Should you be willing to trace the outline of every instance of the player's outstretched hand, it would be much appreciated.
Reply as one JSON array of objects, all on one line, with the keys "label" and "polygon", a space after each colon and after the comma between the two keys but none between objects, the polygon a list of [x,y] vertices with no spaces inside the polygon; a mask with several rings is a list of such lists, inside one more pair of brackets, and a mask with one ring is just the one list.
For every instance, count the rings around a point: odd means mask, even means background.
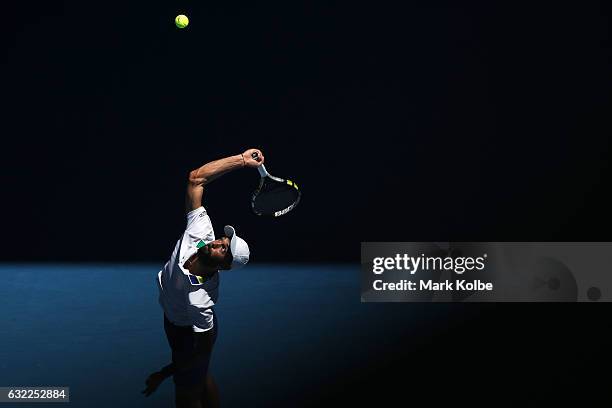
[{"label": "player's outstretched hand", "polygon": [[[252,148],[245,151],[242,155],[244,160],[245,166],[252,167],[257,167],[263,164],[265,160],[264,156],[261,150]],[[256,157],[254,159],[253,154],[256,153]]]},{"label": "player's outstretched hand", "polygon": [[152,394],[166,378],[161,372],[155,372],[150,374],[146,381],[145,380],[146,388],[141,392],[147,397]]}]

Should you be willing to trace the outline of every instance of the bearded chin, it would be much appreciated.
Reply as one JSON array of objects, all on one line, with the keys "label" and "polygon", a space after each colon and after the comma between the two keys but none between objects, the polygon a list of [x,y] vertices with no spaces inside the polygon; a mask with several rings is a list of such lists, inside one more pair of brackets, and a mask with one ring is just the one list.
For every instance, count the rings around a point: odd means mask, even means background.
[{"label": "bearded chin", "polygon": [[210,255],[202,252],[199,256],[199,262],[200,262],[202,266],[209,267],[213,268],[217,266],[215,261],[214,261]]}]

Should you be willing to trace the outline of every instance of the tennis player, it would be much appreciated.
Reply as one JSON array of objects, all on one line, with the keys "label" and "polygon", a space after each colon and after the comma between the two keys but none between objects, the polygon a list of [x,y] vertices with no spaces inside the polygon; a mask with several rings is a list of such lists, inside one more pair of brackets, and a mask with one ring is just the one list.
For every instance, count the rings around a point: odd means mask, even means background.
[{"label": "tennis player", "polygon": [[247,264],[250,254],[248,244],[236,234],[236,230],[231,226],[225,226],[223,236],[216,240],[211,221],[206,210],[202,205],[202,198],[206,185],[227,172],[244,167],[258,167],[264,163],[264,156],[259,149],[250,149],[241,154],[210,162],[190,172],[187,188],[186,202],[187,222],[186,229],[177,243],[169,260],[158,274],[159,300],[164,312],[164,328],[172,353],[172,362],[161,370],[150,375],[146,381],[146,389],[142,392],[148,397],[168,376],[173,376],[175,387],[175,402],[177,408],[216,407],[220,404],[217,388],[208,371],[211,355],[218,331],[218,322],[214,309],[218,299],[219,271],[239,268]]}]

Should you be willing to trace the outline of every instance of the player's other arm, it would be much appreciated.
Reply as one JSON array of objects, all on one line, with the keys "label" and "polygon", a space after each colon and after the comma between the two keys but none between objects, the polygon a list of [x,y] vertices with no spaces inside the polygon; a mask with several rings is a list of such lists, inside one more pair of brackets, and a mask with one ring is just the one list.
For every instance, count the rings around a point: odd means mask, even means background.
[{"label": "player's other arm", "polygon": [[[205,185],[211,182],[224,174],[242,167],[256,167],[264,163],[264,158],[263,153],[257,149],[249,149],[244,152],[237,155],[224,158],[207,163],[200,167],[191,171],[189,175],[186,202],[186,211],[188,212],[200,207]],[[257,160],[252,158],[253,152],[258,154]]]}]

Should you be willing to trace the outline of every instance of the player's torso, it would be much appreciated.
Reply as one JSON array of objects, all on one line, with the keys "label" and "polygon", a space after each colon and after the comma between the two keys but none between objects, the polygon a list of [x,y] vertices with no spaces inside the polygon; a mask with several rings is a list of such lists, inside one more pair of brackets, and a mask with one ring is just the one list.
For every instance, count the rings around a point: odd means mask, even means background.
[{"label": "player's torso", "polygon": [[183,267],[184,263],[197,249],[197,242],[184,242],[185,237],[179,239],[171,257],[160,273],[159,279],[160,289],[162,292],[162,296],[168,297],[173,303],[195,305],[199,307],[211,307],[217,302],[219,282],[219,273],[217,272],[206,278],[197,277],[188,275],[188,271]]}]

